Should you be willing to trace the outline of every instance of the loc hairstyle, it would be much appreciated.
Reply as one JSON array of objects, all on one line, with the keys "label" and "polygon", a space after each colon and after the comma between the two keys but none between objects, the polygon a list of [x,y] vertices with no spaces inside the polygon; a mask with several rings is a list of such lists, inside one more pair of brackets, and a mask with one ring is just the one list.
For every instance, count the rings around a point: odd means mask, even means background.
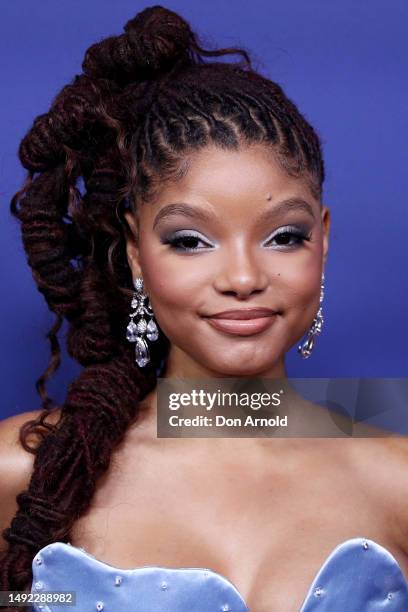
[{"label": "loc hairstyle", "polygon": [[[127,227],[122,213],[129,208],[136,213],[140,202],[151,200],[164,180],[176,180],[186,171],[185,162],[188,153],[209,145],[235,150],[244,144],[265,143],[290,175],[307,177],[314,195],[320,199],[325,174],[319,137],[278,84],[254,71],[248,51],[236,48],[204,49],[186,21],[179,15],[159,5],[141,11],[125,25],[123,34],[104,39],[86,50],[81,72],[56,95],[48,112],[38,116],[19,146],[19,160],[28,171],[24,186],[11,198],[11,212],[21,223],[22,240],[35,282],[56,319],[48,334],[51,351],[50,364],[35,384],[43,402],[39,417],[22,425],[19,442],[36,457],[28,488],[17,495],[18,511],[2,535],[10,546],[0,557],[0,586],[2,590],[31,589],[33,556],[43,547],[54,541],[69,541],[72,524],[88,509],[99,478],[107,471],[114,450],[138,415],[139,401],[156,386],[159,363],[164,364],[170,344],[162,332],[152,348],[151,363],[141,371],[134,362],[133,351],[124,337],[132,292],[132,277],[126,255]],[[59,331],[65,319],[69,325],[66,340],[68,352],[84,369],[70,385],[63,405],[59,407],[47,395],[46,382],[60,365]],[[222,55],[239,55],[239,62],[209,61]],[[59,421],[52,424],[45,419],[55,408],[60,408]],[[26,438],[35,433],[39,442],[31,447]]]}]

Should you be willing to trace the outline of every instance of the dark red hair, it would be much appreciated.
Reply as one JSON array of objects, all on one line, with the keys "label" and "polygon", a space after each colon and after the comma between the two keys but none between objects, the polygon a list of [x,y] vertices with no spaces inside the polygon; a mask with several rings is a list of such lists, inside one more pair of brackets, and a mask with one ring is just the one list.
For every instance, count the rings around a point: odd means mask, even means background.
[{"label": "dark red hair", "polygon": [[[166,359],[170,342],[161,331],[159,341],[152,344],[152,362],[141,371],[134,362],[133,347],[124,339],[132,293],[132,277],[125,253],[127,229],[122,213],[129,207],[136,211],[139,202],[151,199],[161,183],[182,176],[187,152],[210,144],[234,150],[248,143],[264,143],[289,174],[306,176],[316,197],[320,197],[325,174],[319,137],[278,84],[256,73],[246,50],[231,48],[210,51],[202,48],[187,22],[177,14],[159,6],[147,8],[126,24],[123,35],[106,38],[87,49],[81,72],[55,98],[48,113],[38,116],[19,146],[19,157],[28,174],[25,184],[11,201],[11,213],[21,222],[22,240],[34,278],[56,320],[48,335],[52,349],[49,367],[36,383],[44,406],[39,418],[24,425],[20,433],[23,447],[36,456],[29,486],[17,496],[18,511],[3,535],[10,548],[0,556],[0,585],[2,590],[31,589],[33,557],[39,549],[54,541],[69,541],[72,524],[88,509],[100,476],[108,469],[112,452],[122,439],[129,425],[137,419],[139,401],[156,386],[158,366]],[[60,363],[58,332],[64,319],[68,322],[67,347],[70,355],[84,367],[79,377],[71,383],[57,424],[51,425],[45,418],[56,407],[48,396],[44,385]],[[208,61],[221,55],[238,55],[238,62]],[[40,435],[36,447],[28,447],[27,437],[34,432]]]}]

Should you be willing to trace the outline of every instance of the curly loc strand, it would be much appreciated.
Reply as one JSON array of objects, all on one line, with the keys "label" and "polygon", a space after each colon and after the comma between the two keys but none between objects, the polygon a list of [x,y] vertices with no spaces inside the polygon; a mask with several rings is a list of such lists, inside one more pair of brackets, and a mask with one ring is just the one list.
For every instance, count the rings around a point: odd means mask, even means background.
[{"label": "curly loc strand", "polygon": [[[89,507],[99,479],[108,469],[112,454],[138,416],[140,400],[156,386],[156,367],[166,359],[170,343],[162,333],[151,352],[152,363],[141,372],[124,337],[132,282],[126,255],[124,211],[126,204],[137,214],[139,203],[150,200],[165,181],[177,179],[186,172],[188,155],[210,144],[232,149],[258,142],[269,149],[288,172],[308,179],[315,198],[321,196],[324,168],[319,137],[279,85],[254,71],[248,51],[236,48],[205,49],[186,21],[176,13],[157,5],[143,10],[125,24],[124,33],[101,40],[87,49],[80,73],[55,96],[48,113],[38,116],[19,146],[20,163],[29,171],[23,186],[12,199],[9,210],[20,221],[24,248],[37,286],[57,318],[48,335],[51,351],[50,365],[36,383],[46,409],[20,429],[20,440],[25,449],[35,454],[34,468],[28,488],[17,496],[18,511],[3,535],[10,548],[0,554],[0,585],[5,591],[31,588],[33,555],[42,547],[54,541],[68,541],[74,523]],[[67,349],[85,369],[70,385],[57,424],[45,422],[51,406],[44,384],[59,366],[58,332],[63,318],[68,321]],[[240,62],[216,62],[208,59],[234,55],[240,56]],[[28,446],[26,438],[34,433],[41,438],[35,449]],[[85,188],[82,194],[76,184],[81,178]]]}]

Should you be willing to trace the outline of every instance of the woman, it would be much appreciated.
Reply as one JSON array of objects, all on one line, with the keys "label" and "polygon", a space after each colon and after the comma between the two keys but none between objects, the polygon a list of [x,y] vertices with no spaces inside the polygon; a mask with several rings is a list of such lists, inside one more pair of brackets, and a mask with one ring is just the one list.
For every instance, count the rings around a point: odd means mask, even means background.
[{"label": "woman", "polygon": [[[20,421],[9,419],[2,424],[3,449],[2,522],[5,548],[0,561],[2,590],[76,591],[78,610],[218,610],[308,612],[312,610],[349,611],[384,605],[390,610],[408,610],[405,499],[406,444],[399,438],[166,439],[156,437],[157,378],[267,377],[285,379],[285,353],[306,334],[300,353],[308,357],[322,322],[320,306],[328,246],[329,210],[321,202],[324,168],[318,136],[278,85],[253,71],[247,53],[236,49],[204,50],[182,17],[157,5],[143,11],[125,25],[125,34],[103,40],[87,49],[82,73],[61,91],[46,114],[39,116],[20,146],[20,160],[30,175],[12,202],[12,210],[21,223],[24,244],[33,275],[57,321],[49,333],[53,359],[39,384],[45,407],[20,430],[25,450],[16,451]],[[70,387],[63,408],[52,407],[43,385],[59,364],[58,332],[64,318],[69,322],[68,351],[85,369]],[[241,64],[202,60],[236,53],[246,60]],[[33,609],[57,609],[50,603]],[[16,457],[12,471],[5,460]]]}]

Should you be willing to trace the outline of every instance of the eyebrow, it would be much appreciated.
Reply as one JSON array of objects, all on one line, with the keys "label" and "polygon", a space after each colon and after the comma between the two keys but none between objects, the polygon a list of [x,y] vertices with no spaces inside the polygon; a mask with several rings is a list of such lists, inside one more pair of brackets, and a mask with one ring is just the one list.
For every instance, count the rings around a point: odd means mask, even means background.
[{"label": "eyebrow", "polygon": [[[304,211],[315,220],[315,215],[312,207],[309,202],[297,197],[295,198],[289,198],[277,203],[271,208],[265,211],[258,216],[258,222],[264,222],[290,211]],[[186,203],[175,203],[164,206],[157,214],[153,223],[153,230],[161,219],[177,215],[181,215],[196,219],[200,219],[204,221],[209,221],[212,217],[212,213],[206,211]]]}]

